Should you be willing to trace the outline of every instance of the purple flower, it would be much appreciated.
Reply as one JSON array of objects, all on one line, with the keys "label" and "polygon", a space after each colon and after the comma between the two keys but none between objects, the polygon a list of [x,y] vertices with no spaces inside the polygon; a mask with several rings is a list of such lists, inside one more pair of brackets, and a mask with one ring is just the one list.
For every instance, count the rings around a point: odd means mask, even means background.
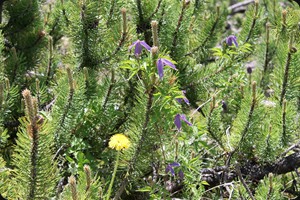
[{"label": "purple flower", "polygon": [[187,125],[192,126],[192,124],[187,120],[185,115],[183,114],[177,114],[175,117],[174,122],[178,130],[180,131],[182,126],[181,123],[181,121],[184,121]]},{"label": "purple flower", "polygon": [[226,112],[228,108],[226,101],[222,100],[221,102],[222,106],[224,112]]},{"label": "purple flower", "polygon": [[165,173],[171,172],[172,176],[176,176],[175,175],[174,167],[178,167],[181,165],[179,163],[175,162],[172,163],[167,165],[165,172],[167,172]]},{"label": "purple flower", "polygon": [[184,178],[184,174],[182,170],[180,170],[178,174],[179,177],[182,181]]},{"label": "purple flower", "polygon": [[177,70],[176,66],[170,61],[166,59],[162,58],[160,58],[159,60],[158,58],[156,65],[157,63],[158,74],[160,78],[161,79],[162,79],[164,75],[163,68],[165,66],[169,66],[175,70]]},{"label": "purple flower", "polygon": [[176,98],[176,99],[178,103],[182,103],[183,100],[187,105],[190,105],[190,103],[188,99],[187,99],[185,95],[186,91],[184,90],[182,90],[182,96],[185,96],[182,98]]},{"label": "purple flower", "polygon": [[237,36],[231,35],[227,37],[226,40],[227,45],[232,46],[234,44],[237,48],[238,46],[238,45],[236,37]]},{"label": "purple flower", "polygon": [[257,62],[253,61],[246,64],[246,70],[248,74],[252,74],[252,73],[255,68],[256,63]]},{"label": "purple flower", "polygon": [[134,42],[129,48],[130,51],[133,47],[135,47],[135,51],[134,53],[137,58],[140,54],[141,54],[142,50],[143,47],[149,51],[151,50],[151,47],[144,41],[142,41],[138,40]]}]

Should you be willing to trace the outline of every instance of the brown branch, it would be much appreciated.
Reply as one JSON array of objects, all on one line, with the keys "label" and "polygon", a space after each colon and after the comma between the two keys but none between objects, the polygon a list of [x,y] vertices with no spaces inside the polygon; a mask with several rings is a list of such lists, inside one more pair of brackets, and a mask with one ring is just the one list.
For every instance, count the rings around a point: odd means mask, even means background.
[{"label": "brown branch", "polygon": [[162,1],[163,0],[159,0],[159,1],[155,9],[148,19],[147,21],[151,21],[151,20],[153,17],[158,11],[161,5]]},{"label": "brown branch", "polygon": [[245,10],[244,7],[254,2],[254,0],[245,0],[245,1],[234,4],[228,7],[229,13],[234,14],[241,10],[241,9]]},{"label": "brown branch", "polygon": [[181,12],[178,19],[176,28],[174,33],[173,34],[173,38],[171,50],[171,54],[174,54],[177,44],[178,38],[179,30],[181,26],[185,12],[187,8],[187,4],[185,3],[183,3],[182,7]]},{"label": "brown branch", "polygon": [[[277,175],[281,174],[285,174],[291,172],[300,167],[300,152],[297,152],[290,155],[272,163],[261,164],[253,162],[249,162],[245,163],[241,166],[241,172],[242,176],[247,178],[252,181],[257,182],[263,178],[270,173],[277,174]],[[230,168],[223,166],[220,167],[210,168],[206,168],[201,170],[202,174],[202,180],[207,182],[210,188],[220,184],[222,175]],[[237,178],[237,174],[236,170],[232,170],[226,174],[226,178],[227,182],[229,182]]]},{"label": "brown branch", "polygon": [[239,178],[242,184],[248,193],[251,199],[254,200],[255,200],[255,199],[251,191],[245,181],[242,175],[240,168],[241,167],[237,164],[235,168],[236,168],[236,171]]}]

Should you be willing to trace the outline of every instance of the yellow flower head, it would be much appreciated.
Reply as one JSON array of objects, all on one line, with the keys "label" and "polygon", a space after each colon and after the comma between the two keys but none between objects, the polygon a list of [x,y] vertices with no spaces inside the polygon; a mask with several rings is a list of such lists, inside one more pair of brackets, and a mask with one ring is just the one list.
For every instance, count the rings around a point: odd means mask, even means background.
[{"label": "yellow flower head", "polygon": [[127,149],[130,145],[130,142],[128,138],[125,135],[121,134],[116,134],[114,135],[110,138],[109,147],[113,149],[117,149],[115,150],[119,151],[123,149]]}]

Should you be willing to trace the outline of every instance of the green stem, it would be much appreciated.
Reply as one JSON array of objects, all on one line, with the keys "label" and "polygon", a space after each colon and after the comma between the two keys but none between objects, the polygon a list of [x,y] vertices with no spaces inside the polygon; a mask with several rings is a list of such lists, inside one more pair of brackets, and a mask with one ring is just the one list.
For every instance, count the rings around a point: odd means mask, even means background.
[{"label": "green stem", "polygon": [[113,173],[112,178],[110,182],[110,184],[108,189],[107,196],[106,200],[109,200],[110,199],[111,191],[113,184],[116,174],[118,166],[120,154],[120,151],[118,151],[116,160]]}]

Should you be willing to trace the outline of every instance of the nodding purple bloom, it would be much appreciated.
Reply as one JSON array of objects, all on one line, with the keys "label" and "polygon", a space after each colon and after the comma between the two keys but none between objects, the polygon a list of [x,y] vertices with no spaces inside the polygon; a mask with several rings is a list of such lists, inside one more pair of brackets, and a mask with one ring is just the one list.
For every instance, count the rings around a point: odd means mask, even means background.
[{"label": "nodding purple bloom", "polygon": [[156,65],[157,65],[158,73],[159,76],[161,80],[162,79],[164,75],[163,67],[166,66],[168,66],[174,69],[175,70],[177,70],[176,66],[170,61],[166,59],[162,58],[158,59]]},{"label": "nodding purple bloom", "polygon": [[184,178],[184,174],[182,170],[180,170],[178,174],[179,177],[182,181]]},{"label": "nodding purple bloom", "polygon": [[178,130],[180,131],[182,126],[181,123],[181,121],[184,121],[187,125],[192,126],[192,124],[187,120],[185,115],[183,114],[177,114],[175,117],[174,122]]},{"label": "nodding purple bloom", "polygon": [[176,98],[176,99],[178,103],[182,103],[182,99],[187,105],[190,105],[190,103],[188,99],[187,99],[185,95],[186,91],[184,90],[182,90],[182,96],[185,96],[182,98]]},{"label": "nodding purple bloom", "polygon": [[165,172],[167,172],[165,173],[171,172],[171,175],[174,176],[175,176],[175,174],[174,167],[178,167],[181,165],[179,163],[175,162],[172,163],[167,165]]},{"label": "nodding purple bloom", "polygon": [[252,74],[252,73],[255,68],[256,63],[257,62],[253,61],[246,64],[246,70],[249,75]]},{"label": "nodding purple bloom", "polygon": [[250,74],[252,74],[252,70],[253,72],[252,67],[247,67],[246,70],[247,68],[247,73]]},{"label": "nodding purple bloom", "polygon": [[224,112],[226,112],[228,108],[226,101],[222,100],[221,102],[222,106]]},{"label": "nodding purple bloom", "polygon": [[228,46],[232,46],[234,44],[237,48],[238,46],[238,45],[236,37],[237,36],[231,35],[226,38],[226,42]]},{"label": "nodding purple bloom", "polygon": [[135,47],[135,51],[134,53],[137,58],[141,53],[143,48],[143,47],[149,51],[151,50],[151,47],[144,41],[142,41],[138,40],[134,42],[129,48],[130,51],[133,47]]}]

